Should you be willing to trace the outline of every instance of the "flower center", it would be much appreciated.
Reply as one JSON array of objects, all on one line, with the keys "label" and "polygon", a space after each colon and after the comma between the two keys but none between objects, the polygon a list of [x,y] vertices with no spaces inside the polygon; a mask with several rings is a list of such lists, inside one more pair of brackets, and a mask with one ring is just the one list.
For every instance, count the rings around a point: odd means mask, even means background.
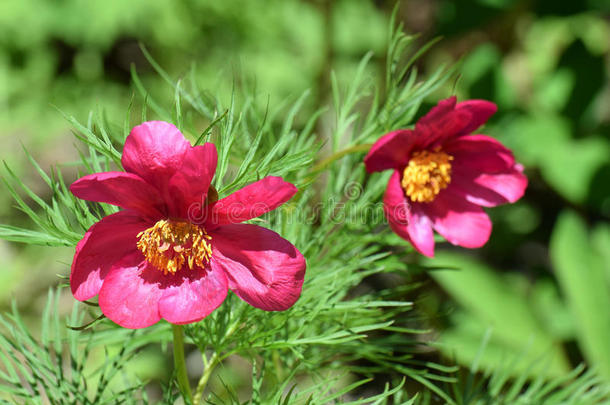
[{"label": "flower center", "polygon": [[196,266],[203,267],[208,263],[212,255],[211,238],[204,229],[189,222],[168,220],[160,220],[153,226],[139,233],[137,247],[143,254],[148,262],[165,274],[170,273],[174,274],[186,263],[191,270]]},{"label": "flower center", "polygon": [[442,189],[446,188],[449,184],[451,180],[451,161],[453,157],[437,148],[433,151],[422,150],[414,152],[408,164],[404,170],[401,185],[408,197],[414,202],[432,202]]}]

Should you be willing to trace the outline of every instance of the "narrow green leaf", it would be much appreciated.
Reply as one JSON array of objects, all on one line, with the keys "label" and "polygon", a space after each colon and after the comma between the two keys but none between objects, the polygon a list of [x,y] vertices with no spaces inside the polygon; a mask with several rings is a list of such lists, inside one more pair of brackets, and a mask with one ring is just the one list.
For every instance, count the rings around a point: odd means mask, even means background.
[{"label": "narrow green leaf", "polygon": [[566,297],[578,328],[576,332],[579,343],[589,364],[596,367],[602,375],[610,382],[610,312],[604,309],[610,308],[610,289],[603,266],[603,260],[597,252],[592,248],[586,225],[574,212],[566,211],[560,215],[552,235],[550,246],[550,255],[560,286]]}]

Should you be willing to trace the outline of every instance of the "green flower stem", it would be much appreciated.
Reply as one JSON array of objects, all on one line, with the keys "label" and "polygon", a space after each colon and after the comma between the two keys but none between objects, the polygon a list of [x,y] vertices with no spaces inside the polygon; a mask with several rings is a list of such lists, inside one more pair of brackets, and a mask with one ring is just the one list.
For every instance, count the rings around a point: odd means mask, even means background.
[{"label": "green flower stem", "polygon": [[[221,359],[221,357],[216,350],[208,360],[205,352],[202,354],[204,366],[204,372],[198,383],[193,400],[194,405],[198,405],[201,401],[205,388],[211,376],[214,369],[222,360],[228,356],[226,353]],[[236,331],[240,324],[240,318],[242,317],[238,316],[236,321],[228,328],[224,336],[223,340],[227,341],[226,340]]]},{"label": "green flower stem", "polygon": [[183,329],[181,325],[172,325],[173,329],[173,334],[174,362],[179,386],[182,394],[192,402],[193,399],[188,378],[185,359],[184,346],[184,340]]},{"label": "green flower stem", "polygon": [[219,362],[219,356],[215,352],[208,361],[207,357],[203,353],[204,367],[205,369],[203,374],[198,383],[193,400],[193,404],[197,405],[200,403],[206,386],[209,379],[210,378],[215,367]]},{"label": "green flower stem", "polygon": [[323,170],[332,163],[337,160],[351,153],[364,152],[368,151],[372,146],[372,144],[359,144],[361,145],[356,145],[337,152],[326,158],[321,161],[312,168],[312,173],[315,174]]}]

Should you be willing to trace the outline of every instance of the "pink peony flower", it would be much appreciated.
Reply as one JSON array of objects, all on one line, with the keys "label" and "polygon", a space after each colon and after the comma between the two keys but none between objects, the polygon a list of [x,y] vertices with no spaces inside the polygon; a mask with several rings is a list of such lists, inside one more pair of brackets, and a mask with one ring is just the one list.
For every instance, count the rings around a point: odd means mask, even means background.
[{"label": "pink peony flower", "polygon": [[210,184],[217,166],[217,151],[212,143],[192,147],[175,126],[166,122],[150,121],[135,127],[126,140],[122,157],[123,172],[107,172],[88,175],[73,183],[70,189],[77,198],[117,205],[124,209],[102,219],[91,227],[77,246],[71,270],[70,282],[73,295],[77,300],[87,300],[99,294],[99,307],[108,318],[125,328],[142,328],[152,325],[162,318],[173,324],[184,324],[199,321],[216,309],[224,300],[229,289],[252,306],[269,311],[287,310],[296,302],[300,295],[306,266],[304,257],[292,244],[271,230],[242,222],[271,211],[290,199],[297,191],[296,187],[278,177],[266,177],[220,200]]},{"label": "pink peony flower", "polygon": [[392,230],[401,237],[410,242],[422,254],[432,257],[434,253],[433,228],[452,244],[469,248],[482,247],[489,238],[492,226],[490,219],[481,207],[492,207],[500,204],[517,201],[523,195],[528,182],[521,165],[516,164],[512,152],[488,135],[469,135],[498,110],[494,103],[482,100],[470,100],[456,104],[456,98],[452,97],[442,101],[416,123],[415,128],[399,130],[386,134],[374,144],[364,160],[368,173],[393,169],[384,197],[384,211]]}]

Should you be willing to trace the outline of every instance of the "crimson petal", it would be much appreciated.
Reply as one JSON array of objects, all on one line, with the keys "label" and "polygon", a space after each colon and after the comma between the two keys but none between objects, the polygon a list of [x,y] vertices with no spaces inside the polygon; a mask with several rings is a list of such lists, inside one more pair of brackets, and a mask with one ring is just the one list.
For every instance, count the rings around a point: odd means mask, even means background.
[{"label": "crimson petal", "polygon": [[415,130],[417,137],[418,149],[432,149],[443,144],[447,140],[462,133],[472,119],[471,114],[467,109],[456,110],[456,97],[454,96],[441,101],[416,123]]},{"label": "crimson petal", "polygon": [[485,135],[471,135],[467,136],[461,136],[450,140],[443,145],[443,150],[455,158],[451,165],[455,168],[466,167],[474,171],[487,173],[502,172],[512,169],[515,163],[515,160],[512,152],[495,139]]},{"label": "crimson petal", "polygon": [[442,118],[434,122],[422,124],[419,121],[416,125],[416,131],[421,145],[419,149],[433,149],[442,145],[448,140],[460,134],[471,118],[469,113],[466,111],[454,111],[456,110],[450,112]]},{"label": "crimson petal", "polygon": [[514,203],[522,197],[528,185],[528,178],[517,168],[501,173],[485,174],[477,174],[477,172],[460,170],[452,181],[451,187],[460,194],[464,195],[467,200],[481,206],[491,207],[507,203]]},{"label": "crimson petal", "polygon": [[169,192],[167,202],[170,209],[171,215],[186,218],[190,210],[205,208],[208,190],[216,170],[217,162],[217,151],[215,145],[211,143],[204,143],[206,144],[190,148],[183,154],[183,162],[179,170],[173,175],[169,181]]},{"label": "crimson petal", "polygon": [[275,209],[292,198],[297,191],[297,189],[293,184],[286,182],[280,177],[268,176],[237,191],[214,204],[211,211],[211,222],[214,224],[233,224],[240,223],[259,216],[265,213]]},{"label": "crimson petal", "polygon": [[214,250],[211,265],[223,270],[227,276],[230,289],[244,301],[257,308],[269,311],[278,311],[288,309],[296,302],[300,295],[304,277],[306,264],[304,257],[291,243],[272,231],[255,225],[245,224],[233,224],[219,227],[211,233]]},{"label": "crimson petal", "polygon": [[483,246],[488,240],[491,232],[492,226],[490,219],[481,207],[465,200],[462,196],[452,193],[450,189],[446,189],[439,194],[434,201],[423,206],[426,214],[432,219],[434,229],[452,244],[468,248],[477,248]]},{"label": "crimson petal", "polygon": [[478,128],[483,124],[497,111],[497,107],[494,103],[484,100],[480,100],[474,99],[461,102],[456,105],[456,110],[464,110],[469,112],[471,116],[471,120],[467,126],[461,131],[461,134],[469,134]]},{"label": "crimson petal", "polygon": [[408,161],[411,150],[416,140],[415,134],[410,130],[399,130],[388,133],[377,140],[364,159],[366,169],[369,173],[391,169],[396,169],[404,167]]},{"label": "crimson petal", "polygon": [[104,218],[92,226],[85,234],[83,238],[77,245],[71,269],[70,282],[72,292],[75,298],[82,301],[89,299],[98,294],[104,280],[113,264],[131,252],[137,251],[137,234],[151,225],[130,211],[121,211]]},{"label": "crimson petal", "polygon": [[101,202],[119,206],[125,208],[130,208],[138,211],[146,216],[153,217],[158,217],[162,212],[163,202],[157,190],[135,174],[123,172],[104,172],[87,175],[75,181],[70,187],[70,191],[77,197],[89,201]]},{"label": "crimson petal", "polygon": [[158,304],[163,292],[160,286],[165,276],[146,262],[139,252],[128,256],[114,265],[105,279],[99,294],[99,305],[101,310],[108,318],[122,327],[134,329],[147,327],[159,321],[161,317]]},{"label": "crimson petal", "polygon": [[448,98],[440,101],[431,110],[418,120],[417,124],[428,125],[433,125],[437,121],[444,119],[446,115],[450,113],[455,109],[457,98],[456,96],[452,96]]},{"label": "crimson petal", "polygon": [[408,221],[410,214],[410,206],[400,183],[400,178],[401,176],[399,171],[394,171],[388,182],[383,201],[384,203],[384,212],[389,221],[391,226],[395,226],[400,228],[408,226]]},{"label": "crimson petal", "polygon": [[175,126],[169,123],[161,121],[149,121],[133,128],[125,142],[122,158],[122,164],[125,170],[138,175],[158,189],[163,195],[166,191],[167,184],[171,176],[182,166],[184,154],[191,148],[189,143]]},{"label": "crimson petal", "polygon": [[400,172],[395,171],[389,180],[384,197],[384,212],[391,228],[394,232],[404,239],[412,243],[416,250],[425,255],[431,257],[434,255],[434,237],[432,229],[432,224],[429,218],[422,212],[419,203],[409,204],[400,183]]},{"label": "crimson petal", "polygon": [[528,184],[528,180],[517,165],[516,168],[510,172],[497,174],[483,174],[474,179],[475,183],[494,191],[506,198],[507,202],[514,203],[522,197]]},{"label": "crimson petal", "polygon": [[189,269],[185,267],[173,275],[169,274],[163,277],[162,284],[163,294],[159,302],[159,309],[161,317],[174,324],[185,324],[199,321],[207,316],[222,304],[226,297],[228,290],[227,279],[223,271],[207,266],[206,269],[199,268]]}]

